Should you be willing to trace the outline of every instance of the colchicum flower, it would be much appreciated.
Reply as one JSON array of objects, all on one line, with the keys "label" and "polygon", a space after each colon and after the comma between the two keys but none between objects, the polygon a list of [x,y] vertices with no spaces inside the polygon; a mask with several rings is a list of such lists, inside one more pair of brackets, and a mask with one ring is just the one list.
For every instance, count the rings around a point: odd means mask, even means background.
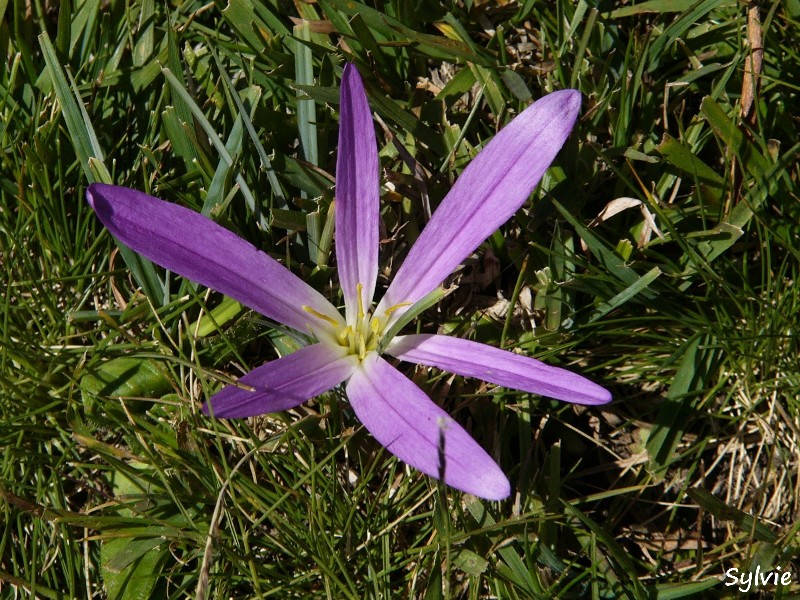
[{"label": "colchicum flower", "polygon": [[355,66],[347,64],[342,76],[335,207],[335,248],[345,308],[344,316],[322,295],[265,253],[203,215],[134,190],[105,184],[90,184],[86,197],[101,221],[118,240],[161,266],[233,298],[248,307],[307,336],[313,342],[295,352],[258,367],[239,380],[244,386],[226,386],[202,407],[215,417],[239,418],[286,410],[343,383],[356,417],[386,449],[411,466],[458,489],[487,499],[498,500],[510,495],[510,483],[493,459],[416,385],[379,355],[380,350],[395,358],[483,380],[496,385],[581,404],[603,404],[612,399],[605,389],[574,373],[517,354],[472,341],[431,334],[401,335],[386,340],[387,333],[407,309],[439,287],[450,273],[525,202],[570,133],[579,112],[581,95],[575,90],[556,91],[540,99],[503,128],[469,164],[431,218],[374,310],[372,304],[378,270],[380,181],[376,139],[366,94]]}]

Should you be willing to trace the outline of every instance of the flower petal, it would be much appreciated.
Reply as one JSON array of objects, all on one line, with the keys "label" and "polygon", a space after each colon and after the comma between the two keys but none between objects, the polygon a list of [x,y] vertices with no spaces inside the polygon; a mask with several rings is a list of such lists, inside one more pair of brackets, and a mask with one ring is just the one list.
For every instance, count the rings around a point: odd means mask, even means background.
[{"label": "flower petal", "polygon": [[142,192],[123,187],[93,183],[87,190],[87,199],[101,221],[118,240],[154,262],[189,279],[225,294],[271,319],[307,334],[311,324],[317,332],[330,329],[326,323],[303,309],[304,305],[340,324],[342,319],[335,307],[320,294],[279,263],[248,242],[204,216],[184,207],[157,199]]},{"label": "flower petal", "polygon": [[400,459],[429,476],[440,478],[443,472],[445,483],[460,490],[491,500],[500,500],[510,495],[510,484],[498,466],[467,432],[434,403],[413,383],[379,356],[373,353],[366,357],[347,383],[347,394],[358,418],[379,442]]},{"label": "flower petal", "polygon": [[[481,243],[515,213],[529,196],[559,151],[572,129],[580,108],[581,96],[576,90],[563,90],[546,95],[524,111],[498,133],[469,164],[435,212],[407,256],[376,310],[379,314],[391,307],[403,303],[415,303],[436,287]],[[402,310],[393,312],[388,326],[398,317]]]},{"label": "flower petal", "polygon": [[255,388],[250,390],[234,385],[227,386],[211,398],[202,408],[203,412],[221,418],[240,418],[287,410],[345,381],[357,367],[359,362],[356,356],[348,353],[344,348],[323,343],[318,343],[301,349],[293,353],[260,366],[241,378],[238,383]]},{"label": "flower petal", "polygon": [[366,311],[372,302],[378,270],[379,222],[379,163],[374,129],[370,109],[361,79],[354,65],[348,63],[343,70],[341,89],[339,143],[336,172],[335,237],[338,273],[345,301],[347,322],[353,325],[358,309],[357,284],[362,284],[362,305]]},{"label": "flower petal", "polygon": [[537,360],[473,341],[439,335],[422,334],[395,337],[386,349],[386,353],[399,359],[437,368],[464,376],[473,377],[502,386],[574,403],[592,405],[608,403],[612,398],[610,393],[600,386],[579,375],[564,369],[547,365]]}]

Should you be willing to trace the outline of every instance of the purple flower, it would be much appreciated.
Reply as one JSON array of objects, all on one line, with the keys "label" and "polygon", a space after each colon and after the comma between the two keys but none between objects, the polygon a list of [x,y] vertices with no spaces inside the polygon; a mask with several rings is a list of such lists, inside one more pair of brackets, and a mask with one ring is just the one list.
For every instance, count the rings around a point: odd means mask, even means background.
[{"label": "purple flower", "polygon": [[225,294],[265,316],[309,336],[312,342],[298,351],[258,367],[239,380],[247,386],[227,386],[212,397],[202,410],[222,418],[246,417],[288,409],[343,383],[355,414],[379,442],[404,462],[458,489],[495,501],[510,495],[509,481],[489,455],[418,387],[379,355],[380,351],[401,360],[438,368],[515,389],[582,404],[603,404],[612,399],[606,390],[574,373],[477,342],[431,334],[397,336],[390,340],[385,336],[405,311],[441,285],[451,271],[524,203],[571,132],[580,107],[580,94],[574,90],[558,91],[541,98],[500,131],[464,171],[420,235],[378,306],[371,310],[378,269],[379,223],[379,163],[371,114],[360,76],[353,64],[346,65],[342,79],[335,207],[336,255],[345,308],[344,318],[327,299],[255,246],[198,213],[127,188],[100,184],[89,185],[87,199],[101,221],[118,240],[165,268]]}]

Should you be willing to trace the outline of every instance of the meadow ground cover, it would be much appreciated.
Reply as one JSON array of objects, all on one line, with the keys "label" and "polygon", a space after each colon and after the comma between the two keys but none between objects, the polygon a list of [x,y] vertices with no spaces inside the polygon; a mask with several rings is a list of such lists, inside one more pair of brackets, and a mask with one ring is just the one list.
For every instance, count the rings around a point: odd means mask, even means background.
[{"label": "meadow ground cover", "polygon": [[[797,556],[800,368],[798,364],[800,225],[798,145],[799,0],[746,4],[723,0],[613,2],[404,2],[233,0],[228,2],[0,1],[0,39],[5,62],[0,72],[0,448],[0,597],[52,598],[363,598],[649,598],[728,597],[745,590],[740,574],[761,572],[746,591],[787,598],[800,590]],[[513,117],[548,92],[574,87],[582,93],[582,110],[567,142],[528,201],[449,278],[450,290],[408,324],[403,333],[439,333],[513,350],[583,374],[613,393],[612,405],[573,406],[407,363],[397,365],[480,444],[511,480],[511,497],[497,503],[461,493],[405,466],[364,430],[340,388],[286,412],[243,420],[211,419],[199,409],[213,394],[254,368],[299,349],[292,333],[224,296],[165,271],[113,241],[83,198],[90,182],[126,185],[204,214],[277,259],[338,307],[345,304],[336,272],[334,197],[342,70],[347,61],[358,66],[373,113],[380,165],[381,216],[376,297],[382,297],[410,249],[460,173]]]}]

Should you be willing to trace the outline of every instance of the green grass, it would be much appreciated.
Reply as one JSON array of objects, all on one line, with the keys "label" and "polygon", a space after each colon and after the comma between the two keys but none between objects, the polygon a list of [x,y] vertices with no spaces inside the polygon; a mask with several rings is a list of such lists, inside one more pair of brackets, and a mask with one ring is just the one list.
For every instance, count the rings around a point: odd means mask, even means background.
[{"label": "green grass", "polygon": [[[742,116],[742,92],[750,48],[745,4],[722,0],[626,2],[382,2],[235,0],[228,2],[0,1],[0,44],[5,52],[0,89],[0,597],[52,598],[665,598],[734,596],[720,581],[727,568],[793,571],[792,586],[760,590],[764,597],[790,597],[800,591],[798,462],[800,437],[798,155],[800,1],[761,3],[763,62],[752,116]],[[393,459],[364,431],[339,393],[330,393],[287,413],[243,421],[214,421],[200,414],[199,405],[226,382],[290,349],[290,340],[254,315],[117,247],[82,199],[91,180],[128,185],[204,212],[283,261],[334,300],[337,296],[329,220],[335,162],[339,71],[346,60],[357,63],[378,117],[386,234],[380,260],[389,276],[425,222],[424,200],[434,208],[470,158],[515,114],[546,91],[576,86],[585,98],[576,130],[530,202],[484,245],[457,278],[458,290],[421,316],[416,326],[510,347],[581,372],[612,390],[616,403],[602,410],[578,408],[419,368],[405,371],[469,430],[509,474],[515,492],[507,502],[485,502],[444,487]],[[597,216],[618,197],[641,201],[606,219]]]}]

